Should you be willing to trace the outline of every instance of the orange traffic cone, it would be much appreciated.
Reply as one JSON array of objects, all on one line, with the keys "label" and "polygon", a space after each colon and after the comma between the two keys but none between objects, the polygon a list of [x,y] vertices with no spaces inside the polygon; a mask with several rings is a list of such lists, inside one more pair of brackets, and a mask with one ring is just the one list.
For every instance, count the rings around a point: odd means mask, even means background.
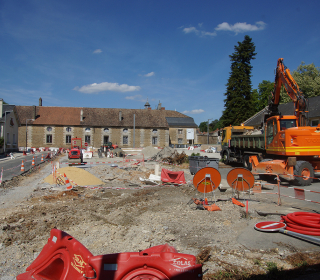
[{"label": "orange traffic cone", "polygon": [[245,205],[239,201],[234,198],[232,198],[232,203],[239,206],[244,207],[245,207]]},{"label": "orange traffic cone", "polygon": [[32,167],[36,166],[35,165],[35,161],[33,156],[32,163]]},{"label": "orange traffic cone", "polygon": [[73,187],[70,183],[68,178],[67,177],[65,173],[64,172],[65,182],[66,188],[67,190],[71,190]]},{"label": "orange traffic cone", "polygon": [[43,153],[41,157],[41,162],[45,161],[44,160],[43,157]]},{"label": "orange traffic cone", "polygon": [[25,171],[24,162],[22,159],[21,170],[21,172],[24,172]]}]

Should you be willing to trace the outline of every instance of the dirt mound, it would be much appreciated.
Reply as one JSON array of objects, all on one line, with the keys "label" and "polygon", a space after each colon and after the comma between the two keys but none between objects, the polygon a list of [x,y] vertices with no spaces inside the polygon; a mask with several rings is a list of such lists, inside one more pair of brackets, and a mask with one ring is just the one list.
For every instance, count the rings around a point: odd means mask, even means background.
[{"label": "dirt mound", "polygon": [[176,151],[172,148],[170,147],[166,147],[164,148],[157,153],[157,154],[152,157],[152,160],[159,161],[165,158],[171,157],[174,153]]},{"label": "dirt mound", "polygon": [[[57,176],[57,177],[61,176],[62,178],[65,173],[68,179],[69,179],[71,184],[74,185],[74,183],[80,186],[93,185],[100,185],[105,183],[90,173],[80,168],[72,167],[65,167],[57,170]],[[44,181],[45,182],[50,184],[54,184],[57,183],[53,181],[53,177],[51,173],[50,175],[45,178]],[[58,174],[59,173],[62,175]]]},{"label": "dirt mound", "polygon": [[151,146],[149,146],[145,148],[142,151],[142,152],[145,158],[149,158],[152,157],[158,153],[158,150]]}]

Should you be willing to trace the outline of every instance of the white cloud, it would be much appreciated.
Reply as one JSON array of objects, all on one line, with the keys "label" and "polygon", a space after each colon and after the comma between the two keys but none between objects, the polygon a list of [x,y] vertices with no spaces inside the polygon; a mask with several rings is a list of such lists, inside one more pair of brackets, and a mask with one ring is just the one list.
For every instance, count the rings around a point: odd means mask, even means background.
[{"label": "white cloud", "polygon": [[93,54],[98,54],[102,53],[102,50],[101,49],[97,49],[93,51]]},{"label": "white cloud", "polygon": [[202,109],[193,109],[195,110],[188,111],[186,110],[181,113],[185,114],[200,114],[204,112],[204,110]]},{"label": "white cloud", "polygon": [[126,84],[122,84],[120,85],[117,83],[112,83],[104,82],[99,84],[95,83],[88,85],[83,86],[79,88],[78,86],[73,89],[74,90],[76,90],[80,92],[89,94],[102,92],[106,91],[125,92],[138,91],[142,88],[139,86],[130,86]]},{"label": "white cloud", "polygon": [[[210,32],[198,30],[196,27],[191,27],[187,28],[184,28],[183,31],[185,34],[192,33],[194,33],[199,36],[203,37],[208,36],[216,36],[216,32]],[[202,23],[200,24],[198,24],[200,28],[202,27]]]},{"label": "white cloud", "polygon": [[126,96],[125,99],[132,100],[141,99],[142,97],[142,95],[135,95],[133,96]]},{"label": "white cloud", "polygon": [[184,27],[183,32],[187,34],[190,33],[194,32],[194,33],[198,34],[199,32],[195,27],[191,27],[189,28],[185,28]]},{"label": "white cloud", "polygon": [[155,73],[153,72],[151,72],[149,73],[143,76],[147,77],[150,77],[155,75]]},{"label": "white cloud", "polygon": [[255,31],[262,30],[264,29],[266,25],[263,21],[258,21],[260,22],[256,22],[255,25],[247,24],[246,22],[240,23],[236,23],[233,25],[228,24],[230,23],[224,22],[218,25],[215,29],[215,30],[220,31],[231,31],[236,33],[241,33],[251,31]]}]

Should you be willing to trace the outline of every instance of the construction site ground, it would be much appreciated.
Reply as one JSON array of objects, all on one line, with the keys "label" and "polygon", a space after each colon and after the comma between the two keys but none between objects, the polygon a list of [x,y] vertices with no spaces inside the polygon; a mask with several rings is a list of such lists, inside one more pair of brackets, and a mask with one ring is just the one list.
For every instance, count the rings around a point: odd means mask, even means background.
[{"label": "construction site ground", "polygon": [[[244,198],[249,198],[248,215],[245,208],[234,205],[229,199],[233,196],[233,190],[227,185],[226,177],[231,168],[220,163],[219,168],[222,178],[220,187],[214,192],[214,196],[208,195],[209,200],[215,200],[221,211],[210,212],[203,210],[196,210],[196,205],[189,200],[193,198],[202,198],[203,194],[197,193],[192,183],[193,178],[186,163],[180,166],[168,165],[152,161],[140,162],[142,155],[127,157],[136,161],[125,161],[121,158],[98,158],[95,153],[93,158],[86,161],[94,163],[81,166],[82,171],[70,178],[74,188],[70,191],[65,191],[65,186],[57,185],[51,175],[53,163],[60,162],[60,169],[67,172],[68,168],[76,169],[80,167],[68,167],[66,155],[59,156],[51,163],[42,164],[41,168],[15,178],[0,187],[0,280],[15,279],[16,275],[23,273],[37,256],[47,242],[51,228],[58,228],[70,234],[88,248],[93,255],[123,252],[135,252],[154,246],[167,243],[174,246],[179,252],[196,255],[199,262],[203,263],[204,279],[287,279],[319,279],[320,267],[320,249],[317,245],[282,234],[256,231],[253,226],[259,221],[280,221],[280,215],[300,211],[320,211],[319,203],[304,203],[290,199],[282,199],[282,205],[278,206],[278,197],[274,195],[256,194],[249,196],[240,193],[240,202]],[[164,168],[176,171],[184,171],[187,184],[178,186],[170,185],[147,185],[141,182],[140,178],[148,178],[150,174],[154,174],[156,164],[160,164],[160,169]],[[102,181],[100,185],[81,184],[91,175]],[[261,217],[261,213],[273,214]],[[58,172],[58,183],[61,176]],[[214,157],[219,154],[208,155]]]}]

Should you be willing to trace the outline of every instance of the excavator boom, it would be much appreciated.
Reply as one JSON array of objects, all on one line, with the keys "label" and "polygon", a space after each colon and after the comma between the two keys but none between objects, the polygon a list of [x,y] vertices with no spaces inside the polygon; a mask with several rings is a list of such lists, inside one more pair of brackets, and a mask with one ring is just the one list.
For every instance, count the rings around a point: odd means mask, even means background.
[{"label": "excavator boom", "polygon": [[267,117],[278,115],[280,115],[278,108],[280,100],[280,94],[281,86],[284,85],[286,91],[289,96],[294,103],[294,114],[298,119],[298,126],[306,126],[306,119],[305,115],[306,109],[306,100],[303,94],[298,85],[290,73],[290,70],[285,66],[283,62],[283,58],[279,58],[277,64],[274,89],[272,93],[272,97],[269,103],[269,113]]}]

